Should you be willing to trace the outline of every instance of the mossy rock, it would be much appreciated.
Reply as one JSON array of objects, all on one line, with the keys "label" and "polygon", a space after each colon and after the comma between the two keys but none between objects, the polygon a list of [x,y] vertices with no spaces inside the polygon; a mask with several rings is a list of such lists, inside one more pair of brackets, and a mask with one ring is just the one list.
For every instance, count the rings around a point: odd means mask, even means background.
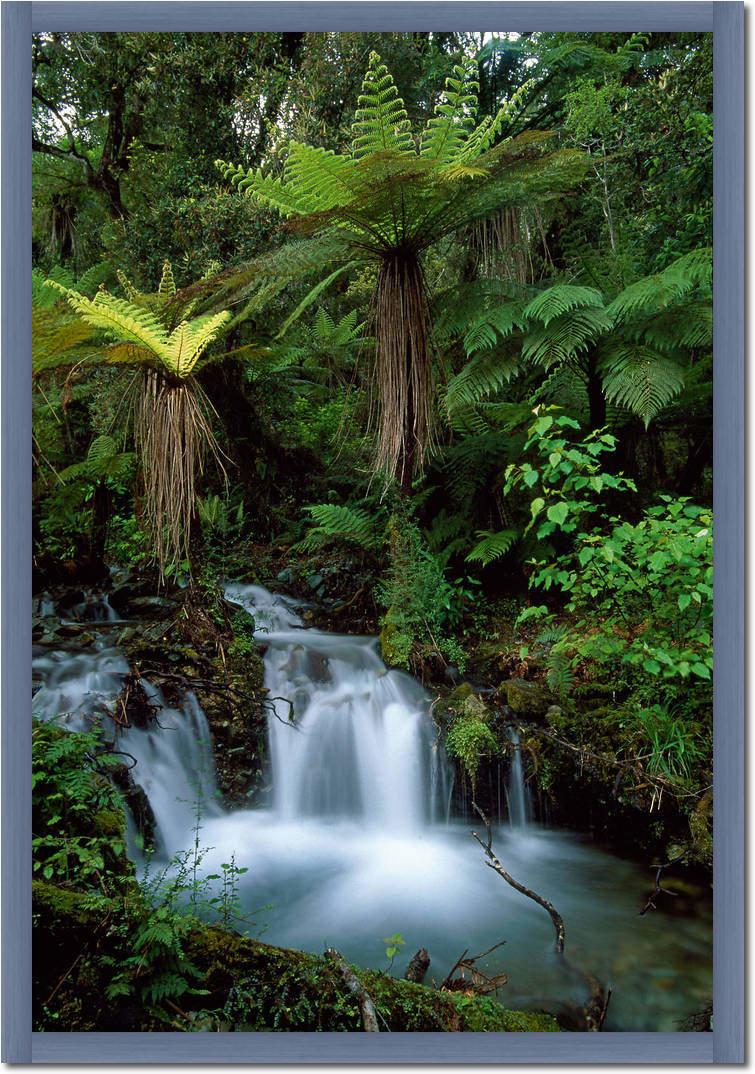
[{"label": "mossy rock", "polygon": [[533,719],[541,719],[545,716],[554,699],[547,689],[540,684],[519,678],[512,678],[502,683],[500,689],[506,699],[507,705],[516,715]]}]

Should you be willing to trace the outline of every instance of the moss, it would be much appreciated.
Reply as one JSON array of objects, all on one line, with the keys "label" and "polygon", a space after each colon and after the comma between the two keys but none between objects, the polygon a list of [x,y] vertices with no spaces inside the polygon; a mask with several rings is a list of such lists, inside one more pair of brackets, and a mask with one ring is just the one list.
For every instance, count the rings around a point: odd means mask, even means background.
[{"label": "moss", "polygon": [[92,818],[92,824],[95,834],[103,836],[115,837],[123,839],[125,835],[125,812],[114,809],[110,810],[101,810],[94,814]]},{"label": "moss", "polygon": [[386,616],[380,634],[380,648],[383,662],[389,667],[408,669],[413,640],[408,634],[401,630],[397,623],[390,620],[390,611]]},{"label": "moss", "polygon": [[[170,1013],[166,1022],[159,1021],[127,997],[102,998],[119,962],[130,952],[124,930],[108,924],[123,914],[123,904],[116,899],[106,900],[35,881],[33,887],[37,956],[35,960],[35,998],[37,1024],[49,1029],[110,1031],[115,1029],[277,1031],[361,1031],[361,1017],[355,998],[348,992],[336,967],[321,956],[271,946],[218,928],[198,926],[188,934],[186,952],[199,972],[194,991],[181,999],[182,1018]],[[507,1010],[490,998],[440,992],[374,971],[354,969],[373,1000],[386,1029],[397,1032],[465,1031],[484,1032],[556,1031],[556,1022],[547,1015]],[[63,976],[52,1013],[43,1004]]]}]

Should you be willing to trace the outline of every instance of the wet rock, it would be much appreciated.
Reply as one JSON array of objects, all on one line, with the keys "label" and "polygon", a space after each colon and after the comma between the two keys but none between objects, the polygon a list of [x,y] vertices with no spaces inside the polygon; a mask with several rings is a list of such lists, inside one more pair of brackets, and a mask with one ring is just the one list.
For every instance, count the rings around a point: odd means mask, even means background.
[{"label": "wet rock", "polygon": [[534,718],[541,718],[545,717],[553,701],[552,697],[544,687],[536,683],[519,678],[513,678],[508,680],[501,685],[501,690],[505,695],[507,704],[516,715]]}]

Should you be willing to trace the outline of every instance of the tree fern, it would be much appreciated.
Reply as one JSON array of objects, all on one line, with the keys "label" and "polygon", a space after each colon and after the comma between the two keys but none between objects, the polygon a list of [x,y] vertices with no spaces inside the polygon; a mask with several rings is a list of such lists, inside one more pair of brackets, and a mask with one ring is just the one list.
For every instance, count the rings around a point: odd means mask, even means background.
[{"label": "tree fern", "polygon": [[558,284],[543,291],[527,305],[524,311],[524,316],[529,319],[542,322],[546,327],[555,319],[572,310],[588,307],[603,307],[603,297],[600,291],[593,288],[566,284]]},{"label": "tree fern", "polygon": [[[275,176],[218,161],[222,174],[246,196],[297,221],[296,226],[324,245],[316,247],[310,265],[300,258],[301,248],[293,247],[297,274],[286,260],[289,247],[236,273],[236,281],[248,290],[275,294],[275,288],[314,269],[336,279],[339,267],[373,263],[377,268],[371,332],[375,340],[376,449],[375,468],[400,481],[407,492],[433,441],[433,372],[429,350],[431,330],[429,308],[421,260],[423,252],[441,239],[508,206],[535,205],[561,195],[584,175],[587,161],[576,151],[554,148],[548,135],[537,131],[509,139],[502,138],[509,113],[506,108],[475,126],[478,89],[472,61],[454,67],[434,112],[422,130],[414,133],[392,77],[376,52],[369,59],[352,131],[351,152],[337,154],[292,142],[282,174]],[[230,291],[220,279],[224,301]]]}]

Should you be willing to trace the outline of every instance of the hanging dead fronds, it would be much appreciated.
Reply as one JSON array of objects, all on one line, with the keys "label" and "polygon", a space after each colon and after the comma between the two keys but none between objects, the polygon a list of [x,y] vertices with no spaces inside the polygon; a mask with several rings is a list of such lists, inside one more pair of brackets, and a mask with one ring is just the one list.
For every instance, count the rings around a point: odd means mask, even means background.
[{"label": "hanging dead fronds", "polygon": [[522,285],[533,283],[537,277],[533,255],[539,242],[541,258],[546,262],[550,261],[542,215],[538,207],[528,208],[517,206],[503,208],[487,218],[477,221],[469,227],[467,240],[472,259],[480,276],[485,277],[499,276]]},{"label": "hanging dead fronds", "polygon": [[151,368],[144,372],[142,388],[135,406],[135,437],[144,483],[144,522],[154,541],[153,552],[163,580],[167,568],[188,560],[196,507],[195,484],[202,474],[207,456],[213,458],[225,476],[219,447],[211,425],[212,405],[196,380],[177,380]]},{"label": "hanging dead fronds", "polygon": [[371,318],[376,358],[374,370],[375,394],[374,416],[377,434],[376,465],[389,478],[395,478],[402,490],[409,491],[413,477],[421,472],[426,456],[432,445],[433,427],[433,373],[430,350],[430,313],[422,267],[415,251],[399,249],[381,259],[373,300]]}]

